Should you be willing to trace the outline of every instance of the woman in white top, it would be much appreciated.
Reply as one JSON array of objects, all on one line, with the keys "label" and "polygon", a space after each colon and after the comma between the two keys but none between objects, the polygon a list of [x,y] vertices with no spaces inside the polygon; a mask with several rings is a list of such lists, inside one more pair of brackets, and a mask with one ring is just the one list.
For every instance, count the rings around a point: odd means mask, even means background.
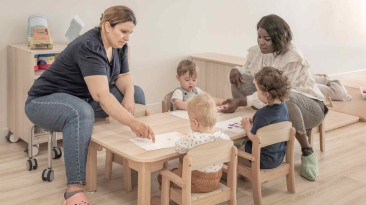
[{"label": "woman in white top", "polygon": [[273,14],[264,17],[257,23],[257,31],[258,35],[257,40],[258,45],[252,47],[248,49],[247,61],[243,67],[232,69],[230,73],[230,81],[232,85],[232,89],[233,99],[228,99],[222,103],[229,105],[222,112],[234,112],[238,106],[251,106],[259,109],[265,105],[258,99],[257,93],[253,81],[253,77],[261,68],[266,66],[273,67],[282,71],[288,77],[291,87],[290,97],[286,102],[289,112],[289,118],[296,130],[296,137],[302,148],[302,154],[301,175],[310,180],[315,180],[319,174],[317,159],[314,151],[308,141],[306,131],[320,124],[323,120],[328,110],[323,101],[324,97],[317,86],[311,73],[309,65],[307,61],[299,50],[291,43],[292,37],[292,33],[288,24],[279,16]]}]

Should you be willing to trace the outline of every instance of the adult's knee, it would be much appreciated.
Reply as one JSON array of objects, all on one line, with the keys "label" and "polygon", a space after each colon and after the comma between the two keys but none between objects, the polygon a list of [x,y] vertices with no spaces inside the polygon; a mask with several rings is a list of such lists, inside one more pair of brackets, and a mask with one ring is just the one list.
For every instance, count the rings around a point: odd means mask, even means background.
[{"label": "adult's knee", "polygon": [[92,122],[90,123],[94,123],[95,117],[93,108],[89,105],[87,106],[82,106],[78,111],[79,118],[82,120],[87,120]]},{"label": "adult's knee", "polygon": [[88,104],[84,104],[81,106],[77,106],[72,108],[72,113],[73,114],[69,115],[69,119],[68,121],[72,123],[75,122],[75,123],[79,123],[81,122],[86,123],[90,125],[93,125],[95,120],[94,111],[92,107]]},{"label": "adult's knee", "polygon": [[134,85],[134,91],[135,91],[134,95],[135,103],[141,104],[145,105],[146,104],[145,99],[145,97],[144,92],[142,88],[136,85]]}]

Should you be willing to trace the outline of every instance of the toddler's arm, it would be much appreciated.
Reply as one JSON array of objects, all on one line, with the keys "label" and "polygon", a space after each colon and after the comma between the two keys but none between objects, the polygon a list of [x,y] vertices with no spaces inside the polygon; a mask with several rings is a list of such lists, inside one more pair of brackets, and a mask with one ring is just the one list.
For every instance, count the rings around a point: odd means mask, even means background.
[{"label": "toddler's arm", "polygon": [[173,99],[173,102],[177,109],[180,110],[187,110],[187,106],[188,106],[187,102],[185,102],[181,100],[176,98],[177,99]]},{"label": "toddler's arm", "polygon": [[187,152],[190,147],[189,145],[190,143],[189,135],[187,136],[182,138],[177,141],[176,140],[175,147],[177,152],[181,154],[187,153]]},{"label": "toddler's arm", "polygon": [[243,128],[246,132],[248,136],[249,139],[252,140],[254,136],[251,132],[252,126],[252,118],[249,119],[244,117],[243,118],[241,122]]}]

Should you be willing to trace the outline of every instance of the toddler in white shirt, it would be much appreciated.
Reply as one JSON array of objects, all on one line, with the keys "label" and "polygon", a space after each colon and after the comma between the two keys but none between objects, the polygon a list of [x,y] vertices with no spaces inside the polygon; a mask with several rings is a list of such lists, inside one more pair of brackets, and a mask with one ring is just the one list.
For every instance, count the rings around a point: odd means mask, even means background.
[{"label": "toddler in white shirt", "polygon": [[[176,142],[176,151],[181,154],[186,153],[192,148],[199,145],[217,140],[230,140],[229,136],[220,131],[214,131],[214,127],[216,123],[216,118],[217,112],[215,102],[211,96],[205,93],[198,94],[189,99],[187,109],[192,132],[185,137]],[[216,190],[222,175],[222,168],[223,164],[213,164],[211,166],[192,171],[191,183],[191,189],[192,193],[201,193],[210,192]],[[182,168],[177,168],[170,171],[182,177]],[[151,203],[152,204],[160,204],[160,197],[153,197]],[[159,185],[161,186],[161,175],[158,176]],[[178,187],[171,182],[172,187]]]}]

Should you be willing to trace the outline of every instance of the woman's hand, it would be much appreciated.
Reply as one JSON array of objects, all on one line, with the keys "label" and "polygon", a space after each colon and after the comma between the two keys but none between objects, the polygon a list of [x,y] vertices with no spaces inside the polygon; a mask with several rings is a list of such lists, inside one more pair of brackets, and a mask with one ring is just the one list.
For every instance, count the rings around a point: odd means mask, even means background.
[{"label": "woman's hand", "polygon": [[224,107],[221,111],[225,113],[231,113],[235,112],[236,109],[240,106],[245,106],[246,104],[246,98],[235,98],[233,99],[228,99],[223,102],[222,103],[222,104]]},{"label": "woman's hand", "polygon": [[237,68],[233,68],[230,73],[230,82],[233,86],[234,85],[239,88],[241,83],[244,83],[245,82],[242,77],[242,75],[238,69]]},{"label": "woman's hand", "polygon": [[133,115],[134,115],[135,109],[135,103],[133,98],[131,99],[125,97],[122,101],[122,103],[121,103],[124,108]]},{"label": "woman's hand", "polygon": [[155,144],[155,137],[154,133],[151,128],[147,125],[135,119],[129,124],[129,126],[134,133],[135,133],[137,137],[151,139]]}]

